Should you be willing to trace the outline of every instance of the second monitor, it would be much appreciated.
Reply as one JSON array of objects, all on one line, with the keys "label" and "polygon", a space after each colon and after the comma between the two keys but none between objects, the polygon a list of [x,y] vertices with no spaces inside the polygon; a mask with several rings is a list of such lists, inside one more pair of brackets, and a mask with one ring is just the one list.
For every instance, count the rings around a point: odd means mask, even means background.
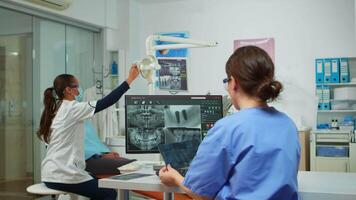
[{"label": "second monitor", "polygon": [[126,153],[159,153],[158,148],[158,144],[163,144],[179,142],[196,139],[200,141],[207,133],[209,129],[213,127],[214,123],[222,117],[222,96],[217,95],[136,95],[125,95],[126,141]]}]

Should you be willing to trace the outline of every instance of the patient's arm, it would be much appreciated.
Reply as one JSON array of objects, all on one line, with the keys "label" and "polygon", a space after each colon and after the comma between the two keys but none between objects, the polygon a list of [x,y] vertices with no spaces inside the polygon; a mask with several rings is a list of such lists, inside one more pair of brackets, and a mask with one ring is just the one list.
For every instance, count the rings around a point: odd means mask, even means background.
[{"label": "patient's arm", "polygon": [[102,154],[102,157],[105,158],[120,158],[120,155],[116,152],[110,152],[108,153]]}]

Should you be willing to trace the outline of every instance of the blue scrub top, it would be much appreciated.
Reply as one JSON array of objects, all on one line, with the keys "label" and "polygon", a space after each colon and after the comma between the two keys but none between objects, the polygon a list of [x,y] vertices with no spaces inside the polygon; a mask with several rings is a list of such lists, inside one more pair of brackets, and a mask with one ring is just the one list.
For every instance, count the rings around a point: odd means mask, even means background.
[{"label": "blue scrub top", "polygon": [[85,131],[85,141],[84,145],[85,159],[86,160],[92,156],[96,154],[100,155],[103,153],[105,153],[110,152],[110,151],[107,146],[104,145],[99,139],[94,127],[90,121],[86,120],[84,121]]},{"label": "blue scrub top", "polygon": [[278,111],[272,107],[266,108],[248,108],[219,120],[209,132],[202,142],[195,157],[192,162],[186,175],[183,184],[195,193],[200,195],[218,199],[281,199],[285,200],[294,199],[298,199],[297,184],[297,177],[300,155],[300,147],[297,129],[292,120],[286,115]]}]

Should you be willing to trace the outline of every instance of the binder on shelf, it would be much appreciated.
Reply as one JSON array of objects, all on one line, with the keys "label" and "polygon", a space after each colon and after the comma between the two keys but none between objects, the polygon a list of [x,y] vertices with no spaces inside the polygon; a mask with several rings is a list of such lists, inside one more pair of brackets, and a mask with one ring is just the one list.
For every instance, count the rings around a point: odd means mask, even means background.
[{"label": "binder on shelf", "polygon": [[349,63],[349,59],[347,58],[340,58],[340,82],[342,83],[346,83],[350,82],[350,76]]},{"label": "binder on shelf", "polygon": [[340,81],[340,63],[339,58],[333,58],[335,59],[331,59],[331,83],[339,83]]},{"label": "binder on shelf", "polygon": [[331,59],[324,59],[324,83],[330,83],[331,81],[331,66],[332,64]]},{"label": "binder on shelf", "polygon": [[318,100],[318,110],[323,110],[323,87],[321,85],[317,85],[316,88],[316,93]]},{"label": "binder on shelf", "polygon": [[316,81],[317,85],[319,83],[323,83],[324,81],[324,66],[323,66],[324,64],[323,59],[316,59],[315,62],[315,71]]},{"label": "binder on shelf", "polygon": [[322,110],[330,110],[330,86],[322,86]]}]

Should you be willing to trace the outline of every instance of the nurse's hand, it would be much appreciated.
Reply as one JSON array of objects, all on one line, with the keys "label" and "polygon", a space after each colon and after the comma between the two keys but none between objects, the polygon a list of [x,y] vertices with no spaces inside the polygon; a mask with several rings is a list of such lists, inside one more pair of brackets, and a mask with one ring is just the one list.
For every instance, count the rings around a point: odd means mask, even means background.
[{"label": "nurse's hand", "polygon": [[164,167],[160,169],[159,174],[160,179],[162,183],[168,186],[180,186],[182,183],[184,179],[184,177],[179,174],[176,170],[169,165],[166,167]]},{"label": "nurse's hand", "polygon": [[139,74],[139,70],[136,64],[132,64],[131,69],[130,67],[129,75],[126,81],[129,85],[136,79]]}]

